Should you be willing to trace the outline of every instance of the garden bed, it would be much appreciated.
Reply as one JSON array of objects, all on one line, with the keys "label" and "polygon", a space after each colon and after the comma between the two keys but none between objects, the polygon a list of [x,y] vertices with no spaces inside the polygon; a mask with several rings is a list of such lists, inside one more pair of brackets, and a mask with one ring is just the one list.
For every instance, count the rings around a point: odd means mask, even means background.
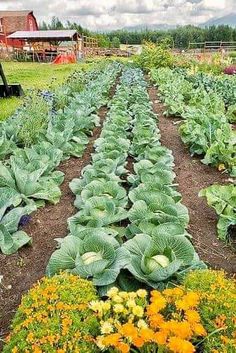
[{"label": "garden bed", "polygon": [[[21,300],[22,295],[30,289],[35,282],[45,275],[45,270],[49,259],[52,253],[56,248],[56,243],[55,238],[64,237],[67,232],[67,219],[75,213],[75,207],[73,206],[74,196],[69,187],[69,182],[74,178],[79,177],[83,168],[90,163],[94,142],[99,136],[102,128],[102,124],[108,111],[107,105],[99,109],[98,113],[101,125],[95,128],[82,158],[77,158],[73,157],[61,163],[58,169],[65,174],[65,178],[61,188],[62,196],[59,203],[55,205],[47,205],[33,213],[29,223],[23,228],[32,238],[32,246],[23,248],[17,253],[11,256],[0,254],[0,262],[1,274],[4,278],[4,284],[5,288],[0,292],[0,338],[8,333],[10,322]],[[115,89],[119,79],[115,83],[110,92],[110,98],[114,95]]]},{"label": "garden bed", "polygon": [[229,176],[226,174],[222,174],[212,167],[203,165],[198,158],[192,158],[189,153],[188,148],[181,141],[178,131],[178,124],[179,118],[166,118],[164,115],[165,108],[163,104],[157,100],[157,89],[154,87],[150,87],[148,92],[153,103],[154,111],[159,115],[159,126],[161,134],[161,143],[172,150],[175,160],[175,166],[176,180],[179,185],[178,188],[183,196],[183,204],[187,206],[190,216],[189,232],[193,237],[193,243],[196,248],[200,258],[213,268],[218,269],[222,269],[232,274],[236,272],[236,258],[234,249],[217,239],[217,232],[216,227],[218,218],[214,211],[207,205],[207,201],[197,196],[200,190],[215,183],[223,184],[227,183]]}]

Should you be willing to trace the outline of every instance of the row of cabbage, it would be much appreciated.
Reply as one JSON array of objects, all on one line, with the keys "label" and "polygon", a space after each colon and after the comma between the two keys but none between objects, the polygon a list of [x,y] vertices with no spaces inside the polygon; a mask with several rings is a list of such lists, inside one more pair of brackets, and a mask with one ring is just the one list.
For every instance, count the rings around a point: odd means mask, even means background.
[{"label": "row of cabbage", "polygon": [[[195,81],[190,75],[187,80],[185,72],[168,69],[154,69],[151,73],[151,78],[158,85],[161,96],[167,108],[167,115],[181,116],[184,120],[179,129],[182,140],[189,146],[192,155],[199,155],[205,157],[201,160],[204,164],[216,166],[221,170],[227,170],[232,176],[236,176],[236,131],[232,127],[231,122],[235,122],[236,118],[235,94],[231,96],[231,100],[224,99],[220,94],[221,90],[216,90],[214,85],[210,87]],[[235,81],[232,81],[232,87],[235,87]]]},{"label": "row of cabbage", "polygon": [[47,125],[43,131],[37,136],[37,142],[29,147],[25,147],[21,148],[17,132],[17,126],[21,124],[21,120],[17,120],[17,117],[8,120],[2,124],[1,136],[5,143],[10,149],[6,154],[11,154],[9,158],[5,158],[0,164],[0,249],[5,254],[12,254],[22,246],[30,242],[31,238],[24,231],[18,231],[19,225],[27,221],[27,215],[44,205],[46,201],[55,204],[59,201],[61,194],[59,186],[63,182],[64,174],[56,169],[62,160],[69,158],[71,156],[81,157],[94,127],[99,125],[99,118],[95,113],[97,109],[108,102],[110,89],[114,83],[120,68],[120,64],[112,64],[105,67],[92,81],[88,81],[83,91],[72,96],[68,106],[54,113],[49,114]]},{"label": "row of cabbage", "polygon": [[[75,205],[80,211],[68,220],[70,234],[66,237],[59,240],[59,248],[52,255],[47,268],[48,275],[53,275],[62,270],[67,270],[84,278],[91,278],[102,294],[114,284],[126,290],[138,288],[142,285],[157,288],[162,288],[172,282],[180,280],[185,273],[191,269],[205,266],[199,259],[191,243],[190,236],[186,230],[189,220],[187,208],[181,204],[181,196],[178,192],[174,183],[173,158],[171,152],[160,144],[160,136],[156,120],[146,88],[146,83],[140,70],[136,69],[126,69],[122,76],[116,93],[110,105],[110,111],[102,130],[101,136],[95,143],[95,152],[92,156],[92,163],[83,170],[81,178],[73,180],[70,186],[76,196]],[[131,157],[136,160],[133,164],[134,174],[128,171],[126,166]]]}]

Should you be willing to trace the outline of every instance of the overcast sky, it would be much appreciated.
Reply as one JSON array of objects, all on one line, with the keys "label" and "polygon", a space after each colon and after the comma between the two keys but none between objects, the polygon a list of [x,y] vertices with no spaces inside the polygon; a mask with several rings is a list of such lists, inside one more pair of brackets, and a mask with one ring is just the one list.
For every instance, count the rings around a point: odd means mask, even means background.
[{"label": "overcast sky", "polygon": [[85,27],[94,30],[105,30],[121,28],[128,26],[159,24],[166,23],[172,25],[198,24],[203,23],[212,18],[220,17],[232,12],[235,12],[233,4],[236,0],[0,0],[0,10],[33,10],[39,22],[43,20],[49,21],[52,16],[57,16],[64,21],[68,19],[79,23]]}]

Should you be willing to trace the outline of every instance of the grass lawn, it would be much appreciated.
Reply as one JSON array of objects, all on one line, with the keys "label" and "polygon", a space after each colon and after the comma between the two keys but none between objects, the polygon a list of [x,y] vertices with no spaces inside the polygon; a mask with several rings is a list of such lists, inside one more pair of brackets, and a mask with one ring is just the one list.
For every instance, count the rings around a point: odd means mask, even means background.
[{"label": "grass lawn", "polygon": [[[92,64],[85,63],[57,65],[40,63],[31,63],[9,62],[2,63],[9,84],[20,83],[25,91],[36,88],[41,89],[46,89],[50,86],[54,87],[58,85],[61,85],[66,78],[71,73],[77,69],[82,68],[86,68]],[[16,109],[22,102],[22,98],[11,98],[9,99],[0,99],[0,120],[6,119],[8,117],[13,114]]]}]

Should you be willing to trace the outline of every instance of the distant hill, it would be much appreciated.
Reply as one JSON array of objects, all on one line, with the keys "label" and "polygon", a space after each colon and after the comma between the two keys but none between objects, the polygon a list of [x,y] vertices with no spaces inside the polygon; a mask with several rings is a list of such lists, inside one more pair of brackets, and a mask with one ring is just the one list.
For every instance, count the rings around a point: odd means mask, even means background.
[{"label": "distant hill", "polygon": [[228,25],[232,27],[236,27],[236,13],[232,13],[225,16],[218,18],[214,18],[208,21],[203,24],[202,25],[202,26],[221,25]]},{"label": "distant hill", "polygon": [[[236,13],[232,13],[225,16],[218,18],[214,18],[206,22],[199,25],[199,27],[203,27],[215,25],[228,25],[232,27],[236,27]],[[168,23],[162,24],[155,24],[151,25],[147,24],[143,23],[145,24],[134,26],[127,26],[123,28],[123,30],[132,31],[141,31],[146,29],[153,30],[164,30],[173,29],[177,27],[177,26],[166,24]]]}]

